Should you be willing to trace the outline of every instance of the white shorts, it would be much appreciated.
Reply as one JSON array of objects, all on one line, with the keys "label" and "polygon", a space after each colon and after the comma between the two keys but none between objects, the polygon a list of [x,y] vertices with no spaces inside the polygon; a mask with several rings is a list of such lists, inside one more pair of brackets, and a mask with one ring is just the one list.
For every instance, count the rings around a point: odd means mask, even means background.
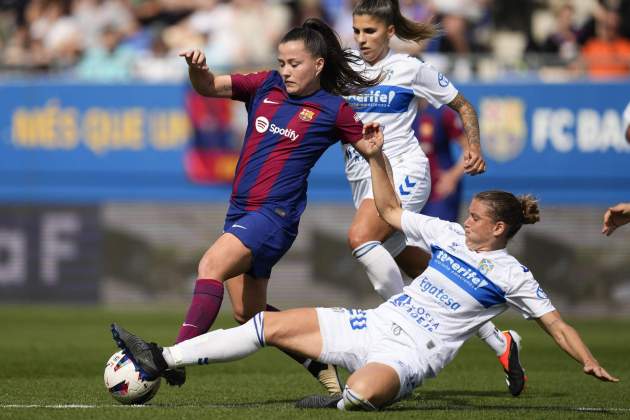
[{"label": "white shorts", "polygon": [[[424,155],[419,154],[406,154],[395,157],[390,160],[395,190],[401,202],[402,208],[416,213],[420,212],[428,200],[430,194],[431,182],[428,159]],[[352,191],[354,205],[357,210],[364,199],[373,199],[373,195],[371,177],[352,181],[349,181]],[[410,245],[402,232],[396,231],[382,244],[394,258],[400,254],[406,245]]]},{"label": "white shorts", "polygon": [[369,363],[380,363],[389,366],[395,370],[398,375],[400,383],[399,392],[393,402],[410,395],[415,387],[419,386],[428,374],[430,368],[419,356],[419,351],[414,341],[399,325],[375,314],[374,310],[362,310],[339,308],[317,308],[320,331],[322,338],[322,351],[318,360],[346,368],[349,372],[354,372]]}]

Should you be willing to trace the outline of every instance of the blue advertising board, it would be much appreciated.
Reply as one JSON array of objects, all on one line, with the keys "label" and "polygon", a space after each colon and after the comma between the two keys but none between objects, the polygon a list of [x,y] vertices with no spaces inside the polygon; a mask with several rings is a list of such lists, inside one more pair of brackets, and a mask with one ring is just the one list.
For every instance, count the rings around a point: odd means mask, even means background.
[{"label": "blue advertising board", "polygon": [[[187,173],[186,160],[191,148],[191,116],[184,103],[188,89],[185,85],[75,85],[40,83],[8,83],[0,86],[0,202],[84,202],[141,200],[146,201],[225,201],[229,195],[229,183],[200,183]],[[626,83],[601,83],[551,84],[533,83],[529,84],[459,84],[459,88],[478,110],[483,150],[488,163],[488,173],[475,177],[466,177],[465,190],[467,195],[482,189],[504,189],[519,193],[532,192],[548,203],[607,203],[630,200],[630,146],[622,135],[622,111],[630,99],[630,85]],[[309,200],[314,201],[336,201],[351,202],[349,189],[343,173],[343,160],[339,146],[335,145],[318,161],[309,179]],[[232,170],[234,161],[233,157],[226,160],[224,172]],[[230,117],[242,123],[242,115],[235,114]]]},{"label": "blue advertising board", "polygon": [[630,200],[630,145],[623,136],[623,111],[630,100],[630,83],[581,83],[567,84],[468,85],[462,89],[478,110],[482,148],[488,161],[488,172],[482,176],[467,179],[466,185],[469,192],[493,188],[504,189],[519,193],[532,192],[548,203],[558,202],[577,203],[607,203]]}]

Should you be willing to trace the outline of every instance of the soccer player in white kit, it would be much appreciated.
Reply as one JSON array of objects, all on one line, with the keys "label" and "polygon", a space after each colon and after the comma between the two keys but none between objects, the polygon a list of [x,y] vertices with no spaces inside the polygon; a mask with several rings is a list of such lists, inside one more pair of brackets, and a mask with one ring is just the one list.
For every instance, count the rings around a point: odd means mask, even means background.
[{"label": "soccer player in white kit", "polygon": [[505,246],[524,224],[534,223],[539,219],[537,202],[530,196],[517,198],[507,192],[491,191],[477,194],[470,204],[468,217],[464,226],[411,212],[400,207],[387,174],[381,149],[383,141],[382,131],[378,130],[372,137],[369,159],[376,207],[387,222],[410,237],[429,246],[433,255],[427,269],[399,294],[372,310],[350,310],[342,308],[307,308],[276,312],[260,312],[242,326],[225,330],[216,330],[166,348],[147,342],[116,325],[112,325],[113,338],[134,362],[145,380],[157,378],[167,369],[187,365],[223,362],[244,358],[268,344],[324,362],[342,366],[352,372],[341,396],[315,396],[299,401],[298,408],[337,408],[347,410],[373,410],[381,408],[407,396],[427,378],[435,376],[453,359],[461,346],[481,325],[510,308],[536,320],[561,348],[582,365],[583,372],[604,381],[617,382],[596,360],[574,329],[564,322],[529,270],[508,253]]},{"label": "soccer player in white kit", "polygon": [[[373,78],[380,74],[383,80],[380,84],[361,93],[345,98],[363,122],[377,122],[383,127],[385,139],[383,151],[390,163],[394,185],[403,208],[419,214],[429,198],[431,183],[428,160],[414,134],[413,127],[420,99],[425,98],[434,108],[447,105],[457,111],[462,121],[468,141],[464,146],[465,171],[471,175],[484,173],[485,165],[480,149],[478,120],[474,108],[444,75],[440,73],[432,66],[406,54],[394,54],[388,46],[393,35],[410,42],[421,42],[431,38],[437,33],[433,25],[411,21],[402,15],[397,0],[362,0],[353,9],[353,32],[363,63],[353,64],[354,68]],[[348,233],[348,241],[355,257],[364,268],[376,292],[385,300],[402,291],[404,284],[400,268],[413,279],[427,266],[429,256],[410,243],[402,232],[396,232],[379,216],[374,204],[368,162],[351,147],[343,146],[344,150],[346,176],[351,186],[356,213]],[[523,389],[526,378],[518,357],[520,338],[514,331],[500,331],[489,321],[480,327],[477,334],[496,354],[507,376],[508,389],[517,397]],[[516,347],[511,344],[515,339]]]}]

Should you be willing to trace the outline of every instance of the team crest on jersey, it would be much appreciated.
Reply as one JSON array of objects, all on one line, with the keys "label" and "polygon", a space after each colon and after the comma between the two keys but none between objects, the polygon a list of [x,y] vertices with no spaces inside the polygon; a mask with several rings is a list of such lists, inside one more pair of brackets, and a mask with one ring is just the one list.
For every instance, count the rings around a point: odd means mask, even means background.
[{"label": "team crest on jersey", "polygon": [[513,97],[506,97],[496,98],[484,98],[480,104],[480,130],[482,146],[482,150],[486,151],[490,157],[499,162],[506,162],[514,159],[521,154],[526,144],[527,130],[527,125],[525,117],[525,105],[521,99]]},{"label": "team crest on jersey", "polygon": [[315,114],[314,112],[305,108],[304,107],[298,116],[302,121],[308,122],[312,121],[313,118]]},{"label": "team crest on jersey", "polygon": [[478,268],[481,273],[485,275],[491,271],[494,267],[494,264],[489,260],[485,258],[483,258],[479,264]]}]

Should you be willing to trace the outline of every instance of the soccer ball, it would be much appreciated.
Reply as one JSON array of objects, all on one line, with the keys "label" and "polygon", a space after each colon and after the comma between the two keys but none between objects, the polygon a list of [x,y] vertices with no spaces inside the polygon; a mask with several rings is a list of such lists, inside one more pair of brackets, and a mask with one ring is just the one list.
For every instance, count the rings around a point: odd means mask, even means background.
[{"label": "soccer ball", "polygon": [[150,381],[142,380],[132,360],[121,350],[113,354],[107,362],[104,373],[104,378],[105,386],[112,396],[116,400],[123,404],[144,404],[153,398],[157,392],[160,386],[160,378]]}]

